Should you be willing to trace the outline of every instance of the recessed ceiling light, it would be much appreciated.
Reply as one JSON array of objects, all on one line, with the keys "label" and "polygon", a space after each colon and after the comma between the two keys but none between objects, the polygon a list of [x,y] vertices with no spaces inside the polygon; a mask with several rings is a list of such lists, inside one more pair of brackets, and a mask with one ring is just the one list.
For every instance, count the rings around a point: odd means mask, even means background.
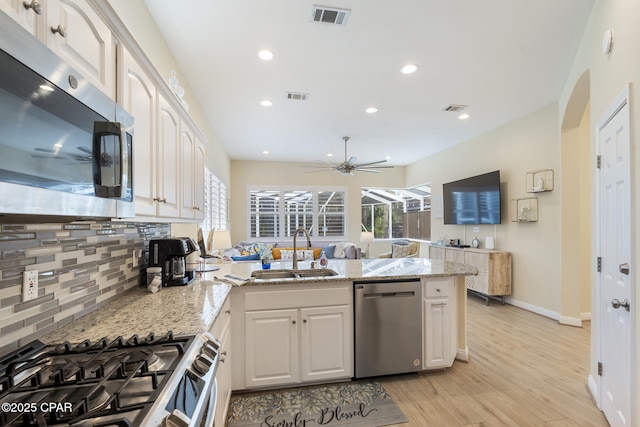
[{"label": "recessed ceiling light", "polygon": [[267,155],[269,154],[269,151],[268,150],[264,150],[263,149],[262,154]]},{"label": "recessed ceiling light", "polygon": [[465,113],[461,114],[457,117],[461,120],[464,120],[469,118],[470,116],[469,114]]},{"label": "recessed ceiling light", "polygon": [[417,71],[418,67],[416,64],[408,64],[401,68],[401,73],[405,74],[409,74],[413,73]]},{"label": "recessed ceiling light", "polygon": [[327,156],[328,157],[333,157],[333,154],[332,153],[328,153]]},{"label": "recessed ceiling light", "polygon": [[273,103],[269,100],[262,100],[260,103],[261,105],[265,107],[269,107],[273,105]]},{"label": "recessed ceiling light", "polygon": [[272,52],[268,50],[261,50],[258,54],[259,58],[266,61],[272,60],[274,56],[273,52]]},{"label": "recessed ceiling light", "polygon": [[385,159],[387,160],[389,160],[393,157],[389,156],[386,156]]},{"label": "recessed ceiling light", "polygon": [[44,84],[43,84],[38,87],[41,89],[41,90],[49,92],[53,92],[54,90],[54,88],[48,85]]},{"label": "recessed ceiling light", "polygon": [[366,113],[371,114],[375,113],[379,110],[375,107],[370,107],[366,109]]}]

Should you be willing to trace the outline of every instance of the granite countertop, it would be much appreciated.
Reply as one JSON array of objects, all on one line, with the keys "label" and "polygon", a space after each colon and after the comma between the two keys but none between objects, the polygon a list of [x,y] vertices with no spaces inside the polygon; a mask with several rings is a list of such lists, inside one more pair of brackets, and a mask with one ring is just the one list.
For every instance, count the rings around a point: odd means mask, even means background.
[{"label": "granite countertop", "polygon": [[79,342],[85,339],[95,341],[105,337],[113,339],[121,335],[126,339],[137,333],[139,337],[145,337],[152,332],[159,336],[171,330],[176,335],[197,333],[210,330],[229,293],[231,285],[206,280],[208,273],[189,285],[163,288],[158,293],[150,293],[143,287],[137,287],[118,296],[102,307],[40,338],[44,343]]},{"label": "granite countertop", "polygon": [[[44,343],[79,342],[86,339],[95,341],[105,337],[112,339],[122,336],[128,338],[135,334],[143,338],[152,332],[159,336],[171,330],[175,334],[191,334],[209,330],[213,324],[231,290],[231,285],[220,282],[218,278],[224,278],[228,275],[239,278],[249,278],[252,271],[261,269],[261,262],[240,262],[206,265],[212,271],[204,272],[191,285],[162,288],[158,293],[150,293],[143,287],[137,287],[118,296],[99,309],[80,318],[40,338]],[[249,280],[244,286],[252,285],[331,282],[361,279],[396,279],[418,277],[439,277],[473,275],[477,273],[477,269],[468,265],[438,260],[415,258],[385,259],[330,260],[327,267],[338,272],[336,276],[299,279]],[[276,261],[271,264],[272,269],[291,269],[291,261]],[[298,269],[310,269],[310,261],[299,261]]]},{"label": "granite countertop", "polygon": [[[362,259],[352,260],[330,259],[327,267],[337,272],[337,276],[330,276],[260,280],[250,280],[244,285],[284,284],[314,282],[325,282],[366,279],[371,280],[401,279],[417,277],[442,277],[474,275],[478,273],[477,269],[469,265],[439,260],[419,258],[380,258],[378,259]],[[215,276],[223,279],[227,274],[242,279],[250,279],[252,271],[261,270],[261,262],[240,262],[242,263],[219,264],[220,269]],[[271,269],[291,269],[293,264],[289,261],[275,261],[271,263]],[[311,261],[301,261],[297,264],[299,269],[309,269]]]}]

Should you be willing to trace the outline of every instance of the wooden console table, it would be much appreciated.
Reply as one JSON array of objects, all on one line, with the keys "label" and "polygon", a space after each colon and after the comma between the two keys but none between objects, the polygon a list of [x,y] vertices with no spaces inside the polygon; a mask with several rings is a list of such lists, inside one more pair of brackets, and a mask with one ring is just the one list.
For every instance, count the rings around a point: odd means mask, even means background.
[{"label": "wooden console table", "polygon": [[465,283],[468,290],[484,298],[488,304],[490,298],[495,298],[500,300],[504,304],[505,296],[511,295],[512,289],[512,258],[510,252],[483,249],[469,248],[461,248],[438,246],[429,246],[429,258],[462,263],[476,267],[478,270],[478,276],[465,276]]}]

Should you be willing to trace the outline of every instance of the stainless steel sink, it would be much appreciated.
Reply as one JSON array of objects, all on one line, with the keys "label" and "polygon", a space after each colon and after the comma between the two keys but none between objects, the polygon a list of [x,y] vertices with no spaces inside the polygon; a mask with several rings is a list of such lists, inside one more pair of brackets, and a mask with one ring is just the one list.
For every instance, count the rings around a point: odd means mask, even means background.
[{"label": "stainless steel sink", "polygon": [[271,270],[257,270],[252,272],[250,275],[256,279],[262,279],[266,280],[273,279],[294,278],[298,277],[293,270],[285,269],[275,269]]},{"label": "stainless steel sink", "polygon": [[282,269],[274,269],[272,270],[256,270],[251,273],[251,276],[256,279],[271,280],[293,278],[303,278],[326,277],[339,275],[336,271],[329,269],[306,269],[302,270]]},{"label": "stainless steel sink", "polygon": [[335,276],[339,274],[335,271],[330,269],[307,269],[303,270],[297,270],[296,272],[300,278],[313,277],[322,277]]}]

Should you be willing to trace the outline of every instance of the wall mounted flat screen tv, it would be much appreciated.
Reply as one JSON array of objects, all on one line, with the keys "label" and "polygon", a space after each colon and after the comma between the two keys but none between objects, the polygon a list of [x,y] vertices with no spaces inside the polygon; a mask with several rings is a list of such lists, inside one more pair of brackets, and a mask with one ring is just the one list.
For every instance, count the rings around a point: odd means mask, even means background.
[{"label": "wall mounted flat screen tv", "polygon": [[456,181],[443,184],[443,202],[444,224],[501,224],[500,170]]}]

